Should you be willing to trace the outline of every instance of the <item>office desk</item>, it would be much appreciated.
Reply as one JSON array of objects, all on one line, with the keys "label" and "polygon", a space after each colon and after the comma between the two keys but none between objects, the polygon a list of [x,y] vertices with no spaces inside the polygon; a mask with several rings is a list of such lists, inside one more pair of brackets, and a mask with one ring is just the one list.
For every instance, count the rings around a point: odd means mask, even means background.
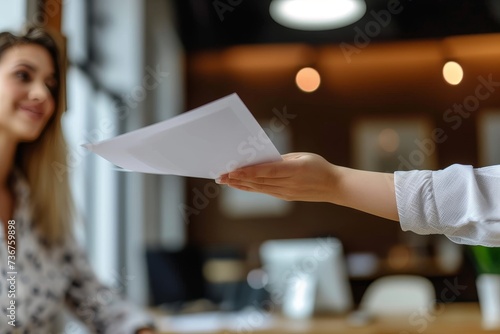
[{"label": "office desk", "polygon": [[[318,317],[313,319],[300,321],[285,319],[278,316],[272,320],[272,325],[266,329],[256,329],[250,325],[250,319],[247,324],[240,327],[240,330],[225,330],[209,332],[203,331],[197,333],[212,333],[216,334],[245,333],[273,334],[282,333],[304,333],[313,334],[334,333],[357,334],[442,334],[453,333],[464,334],[495,333],[500,331],[488,331],[481,328],[481,316],[478,304],[474,303],[452,303],[450,304],[443,304],[433,312],[417,314],[411,318],[407,317],[398,318],[394,317],[383,319],[377,319],[365,326],[356,327],[350,324],[345,317]],[[161,333],[168,334],[174,333],[167,331]],[[189,331],[193,334],[198,332]]]}]

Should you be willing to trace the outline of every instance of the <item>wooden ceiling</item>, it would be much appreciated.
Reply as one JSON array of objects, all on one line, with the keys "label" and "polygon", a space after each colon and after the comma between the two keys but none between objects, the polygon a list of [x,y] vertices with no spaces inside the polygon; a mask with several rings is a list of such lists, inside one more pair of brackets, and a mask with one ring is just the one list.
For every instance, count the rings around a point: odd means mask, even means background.
[{"label": "wooden ceiling", "polygon": [[[356,107],[380,105],[408,105],[415,104],[426,105],[426,101],[435,108],[441,109],[476,93],[477,86],[482,84],[479,78],[490,79],[494,82],[500,82],[500,34],[483,34],[447,37],[449,38],[390,42],[374,42],[347,57],[340,45],[313,46],[305,44],[280,44],[242,45],[230,47],[220,50],[199,51],[189,55],[187,67],[190,77],[194,79],[202,77],[213,86],[222,85],[231,85],[236,90],[240,86],[259,94],[279,94],[280,91],[304,95],[295,85],[294,79],[298,70],[306,66],[317,68],[322,80],[320,88],[315,92],[308,94],[313,98],[328,101],[334,105]],[[447,60],[454,60],[460,63],[464,70],[464,80],[458,86],[451,86],[444,81],[442,75],[442,67]],[[499,86],[482,102],[483,106],[500,106]]]}]

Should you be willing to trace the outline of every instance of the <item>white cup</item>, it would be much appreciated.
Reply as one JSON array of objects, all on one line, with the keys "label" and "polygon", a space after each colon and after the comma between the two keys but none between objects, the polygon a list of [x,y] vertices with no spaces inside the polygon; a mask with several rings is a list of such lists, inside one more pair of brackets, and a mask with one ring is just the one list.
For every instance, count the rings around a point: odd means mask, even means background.
[{"label": "white cup", "polygon": [[286,317],[294,319],[305,319],[310,318],[313,314],[314,310],[317,282],[317,275],[310,273],[299,273],[288,282],[283,298],[282,312]]},{"label": "white cup", "polygon": [[482,326],[486,329],[500,329],[500,274],[480,274],[476,280],[476,284],[482,317]]}]

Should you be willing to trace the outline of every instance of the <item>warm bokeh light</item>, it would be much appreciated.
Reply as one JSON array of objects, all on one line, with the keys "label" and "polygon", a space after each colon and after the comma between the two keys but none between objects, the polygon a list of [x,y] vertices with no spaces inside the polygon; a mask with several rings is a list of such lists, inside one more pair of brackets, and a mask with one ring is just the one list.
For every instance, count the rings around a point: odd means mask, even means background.
[{"label": "warm bokeh light", "polygon": [[395,152],[398,148],[400,143],[400,139],[399,135],[395,130],[390,128],[386,128],[381,131],[378,136],[378,142],[380,147],[385,151],[390,153]]},{"label": "warm bokeh light", "polygon": [[462,81],[464,73],[462,67],[456,62],[452,61],[448,61],[443,67],[443,76],[446,82],[452,85],[457,85]]},{"label": "warm bokeh light", "polygon": [[300,89],[305,92],[312,92],[318,89],[320,84],[321,80],[319,73],[315,69],[308,67],[302,69],[297,73],[296,78],[296,83],[299,88]]}]

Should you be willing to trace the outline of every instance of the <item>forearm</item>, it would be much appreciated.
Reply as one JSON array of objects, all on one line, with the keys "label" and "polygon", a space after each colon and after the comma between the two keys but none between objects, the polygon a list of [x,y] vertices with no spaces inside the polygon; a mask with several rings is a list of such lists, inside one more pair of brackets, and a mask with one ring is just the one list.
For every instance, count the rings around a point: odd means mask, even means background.
[{"label": "forearm", "polygon": [[333,166],[333,171],[336,175],[335,179],[337,183],[333,188],[337,190],[332,193],[331,202],[340,205],[352,208],[385,218],[397,221],[399,220],[396,201],[394,181],[394,177],[392,173],[385,173],[364,171],[337,166]]},{"label": "forearm", "polygon": [[241,190],[264,193],[281,199],[297,201],[322,202],[328,202],[349,207],[393,220],[399,220],[396,205],[394,179],[393,174],[369,172],[341,167],[330,163],[321,156],[315,154],[298,152],[283,155],[283,161],[246,167],[222,176],[218,182]]}]

